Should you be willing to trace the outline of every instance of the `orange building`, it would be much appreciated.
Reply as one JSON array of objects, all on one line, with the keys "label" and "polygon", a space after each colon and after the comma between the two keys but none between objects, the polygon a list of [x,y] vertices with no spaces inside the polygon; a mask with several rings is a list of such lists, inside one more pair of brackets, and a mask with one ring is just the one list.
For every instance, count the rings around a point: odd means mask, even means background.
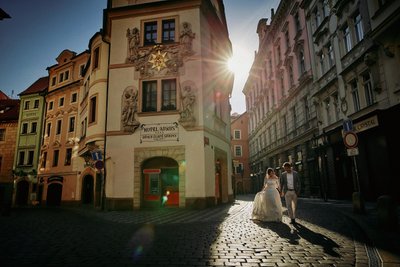
[{"label": "orange building", "polygon": [[234,114],[231,117],[231,137],[232,135],[231,144],[232,149],[233,169],[233,174],[232,178],[234,178],[233,188],[236,194],[244,194],[252,192],[252,183],[250,175],[249,158],[248,135],[248,115],[246,111],[242,115]]},{"label": "orange building", "polygon": [[78,54],[69,50],[63,50],[57,58],[57,64],[48,68],[50,82],[46,101],[47,107],[44,127],[43,142],[41,149],[41,156],[38,174],[42,195],[42,200],[48,205],[60,205],[61,202],[66,203],[76,204],[80,197],[81,192],[79,178],[79,172],[84,163],[83,159],[77,156],[78,143],[80,135],[77,122],[78,116],[79,90],[83,80],[82,74],[89,56],[87,51]]}]

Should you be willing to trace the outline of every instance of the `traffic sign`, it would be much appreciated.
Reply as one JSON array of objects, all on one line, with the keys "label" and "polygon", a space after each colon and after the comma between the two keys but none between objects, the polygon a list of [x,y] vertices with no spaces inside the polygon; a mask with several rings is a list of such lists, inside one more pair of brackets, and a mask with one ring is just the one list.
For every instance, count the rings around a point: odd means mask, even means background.
[{"label": "traffic sign", "polygon": [[91,152],[92,158],[92,159],[96,161],[98,160],[102,160],[102,154],[101,150],[96,150]]},{"label": "traffic sign", "polygon": [[356,148],[358,144],[358,139],[357,134],[351,131],[350,132],[346,132],[343,137],[345,146],[350,149],[351,148]]},{"label": "traffic sign", "polygon": [[347,155],[350,156],[354,156],[359,155],[359,151],[357,147],[355,148],[353,148],[347,149]]},{"label": "traffic sign", "polygon": [[348,132],[353,131],[353,123],[351,119],[346,119],[348,120],[344,120],[343,123],[343,130],[344,132]]},{"label": "traffic sign", "polygon": [[95,165],[96,169],[100,170],[104,168],[104,162],[100,160],[99,160],[95,162]]}]

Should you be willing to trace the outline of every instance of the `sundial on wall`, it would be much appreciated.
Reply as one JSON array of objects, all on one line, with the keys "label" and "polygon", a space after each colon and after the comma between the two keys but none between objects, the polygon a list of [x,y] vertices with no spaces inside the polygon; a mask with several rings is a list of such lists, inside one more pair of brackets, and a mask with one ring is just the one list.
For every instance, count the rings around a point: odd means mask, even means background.
[{"label": "sundial on wall", "polygon": [[149,63],[152,63],[152,69],[157,69],[157,71],[161,71],[159,70],[166,68],[166,62],[170,60],[167,57],[167,52],[161,53],[160,49],[159,51],[158,49],[157,52],[150,55]]}]

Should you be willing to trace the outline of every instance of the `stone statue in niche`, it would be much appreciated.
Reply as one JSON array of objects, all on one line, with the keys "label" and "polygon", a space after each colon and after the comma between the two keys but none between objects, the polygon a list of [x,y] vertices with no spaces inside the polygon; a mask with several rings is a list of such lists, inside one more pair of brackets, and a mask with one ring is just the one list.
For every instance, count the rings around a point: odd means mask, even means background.
[{"label": "stone statue in niche", "polygon": [[135,60],[139,55],[140,35],[139,31],[136,27],[131,30],[128,27],[126,36],[128,40],[128,59],[126,60],[130,61]]},{"label": "stone statue in niche", "polygon": [[123,95],[122,104],[122,114],[121,119],[122,123],[123,131],[128,132],[134,133],[137,128],[138,128],[140,124],[139,122],[135,120],[135,114],[137,111],[138,92],[129,87],[124,91]]},{"label": "stone statue in niche", "polygon": [[192,32],[191,25],[187,22],[183,22],[182,24],[183,30],[181,31],[180,38],[180,42],[182,46],[182,50],[183,54],[191,54],[193,53],[192,46],[192,42],[195,37],[195,33]]},{"label": "stone statue in niche", "polygon": [[182,91],[181,92],[181,96],[182,110],[180,113],[180,117],[179,122],[184,126],[194,126],[195,121],[194,112],[194,104],[196,100],[196,97],[190,85],[185,85]]}]

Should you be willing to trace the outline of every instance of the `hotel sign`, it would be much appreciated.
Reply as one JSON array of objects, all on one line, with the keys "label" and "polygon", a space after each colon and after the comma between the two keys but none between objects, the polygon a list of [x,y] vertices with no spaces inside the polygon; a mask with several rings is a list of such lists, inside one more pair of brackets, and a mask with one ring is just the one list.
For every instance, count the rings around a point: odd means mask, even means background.
[{"label": "hotel sign", "polygon": [[175,123],[168,123],[146,124],[142,124],[140,128],[140,143],[144,142],[167,141],[179,141],[179,126],[177,122],[173,122]]}]

